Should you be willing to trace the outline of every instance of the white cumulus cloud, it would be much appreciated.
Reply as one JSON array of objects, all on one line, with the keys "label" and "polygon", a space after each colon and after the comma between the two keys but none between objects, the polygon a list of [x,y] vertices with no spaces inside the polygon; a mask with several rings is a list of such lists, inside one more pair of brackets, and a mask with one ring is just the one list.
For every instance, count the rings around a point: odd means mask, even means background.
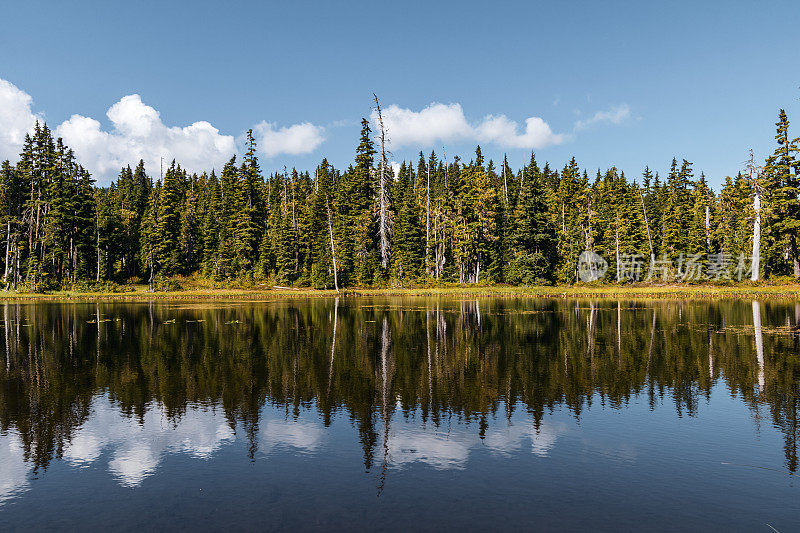
[{"label": "white cumulus cloud", "polygon": [[20,153],[24,140],[25,134],[33,130],[37,117],[31,109],[32,97],[8,81],[0,79],[0,160],[15,160]]},{"label": "white cumulus cloud", "polygon": [[490,142],[504,147],[515,148],[536,149],[563,142],[566,137],[562,134],[554,134],[548,124],[542,119],[538,117],[526,118],[524,131],[518,132],[518,124],[504,116],[487,116],[476,128],[478,140],[482,142]]},{"label": "white cumulus cloud", "polygon": [[[108,109],[106,114],[110,127],[106,128],[95,118],[75,114],[54,129],[54,134],[63,138],[65,143],[73,150],[80,163],[102,184],[113,180],[124,165],[135,165],[142,158],[150,175],[157,176],[162,156],[166,165],[173,159],[190,172],[200,172],[221,167],[237,150],[234,136],[223,134],[208,121],[198,121],[186,126],[171,126],[164,123],[156,109],[144,103],[137,93],[122,98]],[[0,79],[0,159],[17,160],[26,134],[32,131],[36,120],[44,120],[32,110],[32,96],[7,81]],[[307,122],[281,127],[269,122],[261,122],[254,127],[260,153],[268,158],[281,154],[304,154],[313,151],[325,140],[323,128]]]},{"label": "white cumulus cloud", "polygon": [[629,105],[625,104],[621,104],[604,111],[599,111],[590,117],[589,118],[576,121],[575,126],[575,130],[577,131],[586,129],[591,126],[600,123],[619,124],[631,116],[631,111]]},{"label": "white cumulus cloud", "polygon": [[[456,103],[450,104],[432,103],[418,112],[393,104],[385,108],[382,113],[390,145],[395,148],[406,146],[430,146],[438,142],[469,141],[495,144],[502,147],[536,149],[563,142],[567,137],[562,134],[556,134],[544,120],[538,117],[527,118],[524,127],[503,115],[488,115],[478,122],[470,123],[467,119],[460,104]],[[377,112],[374,110],[371,117],[373,124],[377,125]]]},{"label": "white cumulus cloud", "polygon": [[220,168],[236,151],[234,136],[220,134],[219,130],[206,121],[199,121],[184,127],[170,127],[163,123],[158,112],[154,108],[143,103],[138,93],[124,97],[108,109],[107,116],[113,127],[111,131],[104,131],[98,120],[76,114],[56,128],[56,135],[63,137],[66,144],[74,150],[79,160],[100,181],[112,179],[123,165],[134,164],[141,158],[152,176],[159,169],[161,157],[167,165],[173,159],[191,172],[201,172],[212,167]]},{"label": "white cumulus cloud", "polygon": [[294,155],[312,153],[325,139],[324,128],[307,122],[279,128],[274,123],[262,121],[253,128],[253,133],[258,145],[258,152],[267,157],[273,157],[280,154],[287,154]]}]

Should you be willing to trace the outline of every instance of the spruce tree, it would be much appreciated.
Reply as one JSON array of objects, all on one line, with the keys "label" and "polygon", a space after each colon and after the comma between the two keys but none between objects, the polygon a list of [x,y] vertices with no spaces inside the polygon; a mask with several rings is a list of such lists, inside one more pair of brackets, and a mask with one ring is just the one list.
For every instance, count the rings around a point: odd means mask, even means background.
[{"label": "spruce tree", "polygon": [[532,164],[528,168],[536,168],[520,186],[515,208],[513,214],[513,229],[511,233],[511,243],[512,257],[509,269],[509,281],[515,284],[532,285],[552,282],[554,275],[553,270],[556,250],[555,227],[548,211],[546,200],[545,185],[532,156]]}]

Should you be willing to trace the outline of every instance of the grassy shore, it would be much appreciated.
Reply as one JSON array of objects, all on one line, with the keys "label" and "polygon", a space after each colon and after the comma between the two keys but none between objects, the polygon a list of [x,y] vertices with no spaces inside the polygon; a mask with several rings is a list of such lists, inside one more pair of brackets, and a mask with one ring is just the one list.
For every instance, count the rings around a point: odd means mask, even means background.
[{"label": "grassy shore", "polygon": [[749,284],[721,285],[590,285],[515,287],[502,285],[470,286],[452,286],[429,288],[349,288],[339,291],[327,290],[278,288],[239,289],[195,288],[164,292],[149,292],[146,286],[137,286],[126,292],[93,292],[59,291],[43,293],[0,291],[0,300],[25,301],[136,301],[163,300],[271,300],[281,298],[303,298],[345,296],[349,297],[368,296],[424,296],[469,297],[552,298],[670,299],[694,299],[699,300],[728,298],[739,299],[800,299],[800,284]]}]

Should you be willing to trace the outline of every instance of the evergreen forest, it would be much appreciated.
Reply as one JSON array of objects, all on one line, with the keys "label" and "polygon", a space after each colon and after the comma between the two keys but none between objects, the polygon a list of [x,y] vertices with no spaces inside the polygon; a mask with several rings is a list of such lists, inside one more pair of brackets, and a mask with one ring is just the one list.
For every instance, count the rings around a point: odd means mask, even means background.
[{"label": "evergreen forest", "polygon": [[124,167],[109,186],[97,186],[71,149],[44,124],[36,123],[16,162],[4,161],[0,170],[0,225],[2,233],[0,268],[5,289],[37,291],[148,283],[151,289],[170,289],[189,277],[222,286],[282,285],[319,288],[413,286],[453,283],[570,284],[578,281],[578,258],[583,251],[593,251],[609,261],[603,282],[630,282],[630,258],[640,258],[643,280],[654,263],[675,265],[659,274],[658,280],[682,281],[690,258],[714,258],[726,269],[707,272],[706,279],[731,280],[737,257],[758,255],[754,278],[787,279],[800,277],[798,234],[800,226],[800,138],[791,138],[787,113],[779,111],[773,153],[763,162],[751,158],[737,175],[726,177],[719,191],[712,190],[702,172],[698,176],[689,160],[674,157],[666,177],[645,168],[634,177],[615,167],[593,170],[582,168],[574,157],[560,169],[538,161],[533,153],[523,168],[510,168],[507,161],[486,160],[479,146],[469,160],[420,151],[418,161],[404,161],[396,172],[390,167],[381,140],[364,118],[353,162],[347,169],[336,169],[324,158],[313,171],[286,170],[262,172],[252,132],[248,132],[243,158],[232,157],[223,167],[199,174],[186,172],[177,161],[165,162],[162,169],[145,168],[143,160]]}]

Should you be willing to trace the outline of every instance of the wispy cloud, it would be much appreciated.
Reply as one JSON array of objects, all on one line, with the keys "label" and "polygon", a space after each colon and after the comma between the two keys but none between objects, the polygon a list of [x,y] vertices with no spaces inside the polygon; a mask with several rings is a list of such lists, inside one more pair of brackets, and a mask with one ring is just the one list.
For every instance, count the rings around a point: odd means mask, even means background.
[{"label": "wispy cloud", "polygon": [[628,104],[622,104],[617,106],[612,107],[608,110],[598,111],[588,118],[576,121],[574,127],[575,131],[579,131],[584,130],[594,125],[603,123],[612,124],[619,124],[631,117],[631,111]]}]

